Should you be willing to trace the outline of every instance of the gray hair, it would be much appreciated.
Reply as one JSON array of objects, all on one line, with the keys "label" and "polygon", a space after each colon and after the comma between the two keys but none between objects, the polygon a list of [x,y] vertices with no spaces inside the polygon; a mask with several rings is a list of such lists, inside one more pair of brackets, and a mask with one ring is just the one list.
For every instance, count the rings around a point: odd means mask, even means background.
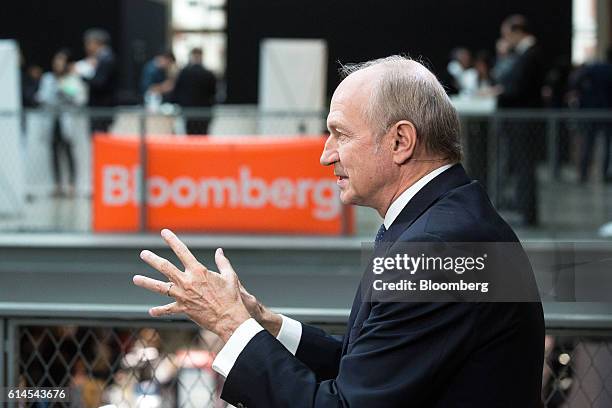
[{"label": "gray hair", "polygon": [[340,71],[344,78],[355,72],[371,67],[382,68],[382,73],[373,86],[368,106],[364,107],[364,113],[371,127],[379,138],[383,136],[394,124],[402,120],[410,121],[416,128],[418,137],[424,144],[425,148],[429,153],[440,154],[449,162],[459,162],[462,157],[460,138],[460,125],[457,113],[443,87],[432,72],[427,69],[423,64],[404,56],[395,55],[358,64],[342,65]]},{"label": "gray hair", "polygon": [[110,42],[110,36],[107,31],[99,28],[91,28],[84,32],[83,39],[86,41],[95,41],[105,45],[108,45]]}]

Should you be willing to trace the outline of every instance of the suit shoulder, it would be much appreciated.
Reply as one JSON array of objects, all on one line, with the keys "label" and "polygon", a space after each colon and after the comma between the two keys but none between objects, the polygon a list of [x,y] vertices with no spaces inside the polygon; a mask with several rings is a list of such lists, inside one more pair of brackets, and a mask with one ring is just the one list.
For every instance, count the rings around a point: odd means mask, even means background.
[{"label": "suit shoulder", "polygon": [[483,188],[479,182],[474,181],[450,191],[426,211],[426,221],[423,231],[428,234],[433,234],[446,241],[481,242],[485,241],[498,242],[516,242],[517,238],[511,228],[501,217],[493,206]]}]

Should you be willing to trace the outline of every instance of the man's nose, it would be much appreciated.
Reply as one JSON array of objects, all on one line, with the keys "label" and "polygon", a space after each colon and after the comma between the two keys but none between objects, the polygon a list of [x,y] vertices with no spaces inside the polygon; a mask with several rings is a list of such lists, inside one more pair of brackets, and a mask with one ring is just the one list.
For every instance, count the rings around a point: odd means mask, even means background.
[{"label": "man's nose", "polygon": [[333,164],[339,160],[339,155],[338,155],[336,142],[334,136],[330,135],[327,139],[325,144],[324,149],[320,158],[320,163],[324,166],[328,166]]}]

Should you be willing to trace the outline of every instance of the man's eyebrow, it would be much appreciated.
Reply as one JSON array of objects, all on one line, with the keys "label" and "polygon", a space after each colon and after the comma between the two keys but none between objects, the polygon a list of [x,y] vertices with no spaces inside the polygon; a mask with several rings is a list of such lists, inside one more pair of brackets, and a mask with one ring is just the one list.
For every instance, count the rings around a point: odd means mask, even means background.
[{"label": "man's eyebrow", "polygon": [[336,121],[332,120],[331,121],[327,121],[326,124],[328,131],[332,132],[336,131],[337,123]]},{"label": "man's eyebrow", "polygon": [[327,123],[327,127],[330,132],[339,133],[346,133],[347,131],[342,125],[335,121],[330,121],[332,122]]}]

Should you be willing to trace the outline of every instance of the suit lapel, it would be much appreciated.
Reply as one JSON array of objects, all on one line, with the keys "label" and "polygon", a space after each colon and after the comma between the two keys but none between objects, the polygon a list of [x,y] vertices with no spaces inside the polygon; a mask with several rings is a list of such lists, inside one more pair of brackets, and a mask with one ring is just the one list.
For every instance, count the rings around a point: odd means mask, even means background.
[{"label": "suit lapel", "polygon": [[[467,184],[471,181],[465,171],[461,164],[456,164],[433,179],[418,192],[409,202],[396,219],[388,230],[384,234],[382,241],[389,242],[395,242],[412,224],[415,220],[429,208],[440,198],[451,190],[460,186]],[[365,305],[362,299],[362,288],[360,283],[353,302],[347,326],[347,331],[343,340],[342,355],[346,354],[348,350],[348,339],[350,332],[361,309],[365,307],[370,308],[369,303]]]}]

